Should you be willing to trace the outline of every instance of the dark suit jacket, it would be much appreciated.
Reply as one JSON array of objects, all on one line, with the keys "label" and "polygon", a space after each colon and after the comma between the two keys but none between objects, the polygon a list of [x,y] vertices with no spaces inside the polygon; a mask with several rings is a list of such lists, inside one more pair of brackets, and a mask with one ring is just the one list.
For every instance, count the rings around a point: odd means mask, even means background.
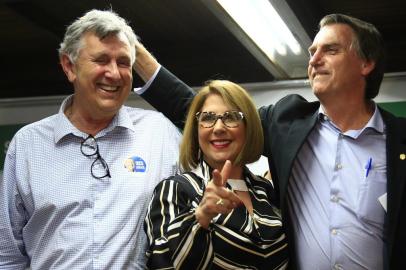
[{"label": "dark suit jacket", "polygon": [[[280,204],[289,242],[290,250],[294,249],[294,243],[289,236],[292,229],[286,202],[286,193],[293,163],[298,152],[315,125],[317,120],[319,102],[309,102],[299,95],[288,95],[273,105],[265,106],[259,109],[265,138],[264,155],[268,157],[270,169],[272,173],[273,180],[277,185],[280,196]],[[406,186],[406,160],[401,155],[406,153],[406,119],[397,117],[384,110],[379,108],[385,122],[387,139],[386,147],[387,159],[387,214],[385,220],[384,234],[386,246],[386,251],[384,255],[385,269],[406,269],[406,248],[401,245],[406,242],[406,196],[404,195]],[[163,66],[148,91],[142,95],[146,100],[165,115],[180,128],[183,128],[184,121],[188,107],[194,95],[194,91],[167,70]],[[295,270],[295,260],[291,257],[291,268]]]}]

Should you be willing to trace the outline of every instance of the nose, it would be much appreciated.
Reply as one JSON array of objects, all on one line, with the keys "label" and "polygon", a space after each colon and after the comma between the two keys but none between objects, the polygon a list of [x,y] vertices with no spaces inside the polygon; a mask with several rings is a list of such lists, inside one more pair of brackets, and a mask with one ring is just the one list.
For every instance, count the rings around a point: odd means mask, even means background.
[{"label": "nose", "polygon": [[106,77],[113,79],[120,79],[120,74],[118,66],[116,62],[115,61],[111,61],[109,65],[107,66]]},{"label": "nose", "polygon": [[226,127],[225,126],[221,119],[219,118],[218,117],[213,127],[213,132],[215,133],[219,133],[224,132]]},{"label": "nose", "polygon": [[322,55],[320,51],[318,50],[317,50],[312,54],[314,55],[310,55],[309,64],[309,66],[316,66],[321,64],[322,59]]}]

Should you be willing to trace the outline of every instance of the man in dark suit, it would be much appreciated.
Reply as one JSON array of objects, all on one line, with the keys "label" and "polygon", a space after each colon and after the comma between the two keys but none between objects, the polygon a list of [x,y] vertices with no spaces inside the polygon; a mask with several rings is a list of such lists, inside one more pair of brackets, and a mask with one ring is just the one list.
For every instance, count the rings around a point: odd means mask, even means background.
[{"label": "man in dark suit", "polygon": [[[378,94],[384,71],[384,52],[382,37],[373,25],[351,17],[339,14],[332,14],[323,18],[320,23],[320,29],[309,49],[310,56],[308,70],[310,85],[319,102],[309,102],[297,95],[288,95],[275,104],[259,108],[265,139],[264,155],[268,157],[273,179],[279,189],[281,210],[287,230],[291,254],[291,269],[406,269],[402,244],[406,241],[406,219],[402,213],[406,213],[406,200],[404,196],[406,177],[405,165],[406,141],[406,119],[396,117],[377,106],[372,99]],[[150,87],[141,96],[166,115],[181,128],[187,107],[194,95],[192,90],[158,63],[143,49],[138,49],[139,54],[135,69]]]}]

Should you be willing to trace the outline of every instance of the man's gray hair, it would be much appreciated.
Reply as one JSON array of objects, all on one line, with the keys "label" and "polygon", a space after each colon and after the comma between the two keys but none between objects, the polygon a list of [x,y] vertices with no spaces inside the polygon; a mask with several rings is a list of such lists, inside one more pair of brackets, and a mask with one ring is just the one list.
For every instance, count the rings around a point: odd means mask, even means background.
[{"label": "man's gray hair", "polygon": [[95,10],[95,9],[88,12],[81,17],[75,20],[72,24],[68,26],[63,40],[58,51],[60,57],[64,54],[68,55],[69,58],[74,64],[77,59],[79,52],[83,45],[82,38],[85,33],[92,32],[98,37],[102,39],[110,35],[116,35],[121,40],[129,44],[131,55],[131,64],[135,63],[135,43],[137,42],[137,38],[132,29],[124,19],[116,14],[115,12],[106,10],[107,11]]}]

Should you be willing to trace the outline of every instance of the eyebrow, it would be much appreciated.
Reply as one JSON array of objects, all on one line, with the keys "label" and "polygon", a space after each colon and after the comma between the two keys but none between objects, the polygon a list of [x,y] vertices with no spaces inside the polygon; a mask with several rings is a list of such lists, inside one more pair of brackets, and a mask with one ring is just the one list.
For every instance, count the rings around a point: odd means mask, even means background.
[{"label": "eyebrow", "polygon": [[[95,59],[94,60],[102,58],[111,58],[111,56],[110,54],[103,51],[99,52],[91,53],[90,55],[91,59]],[[127,55],[123,54],[124,55],[119,55],[117,56],[117,60],[121,61],[125,60],[126,61],[131,61],[131,57]]]},{"label": "eyebrow", "polygon": [[[342,45],[336,42],[332,43],[324,44],[320,46],[322,49],[331,48],[338,48],[343,47]],[[308,49],[309,54],[310,52],[314,52],[316,50],[317,46],[315,45],[311,45]]]}]

